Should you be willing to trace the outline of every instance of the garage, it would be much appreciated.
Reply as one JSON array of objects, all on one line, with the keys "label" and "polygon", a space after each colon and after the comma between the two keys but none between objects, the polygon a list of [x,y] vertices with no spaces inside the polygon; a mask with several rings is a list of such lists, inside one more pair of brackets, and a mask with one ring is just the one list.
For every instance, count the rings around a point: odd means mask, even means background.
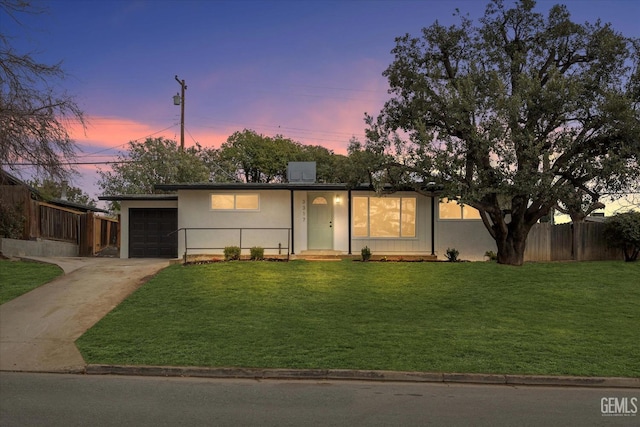
[{"label": "garage", "polygon": [[177,258],[178,248],[178,233],[168,234],[177,230],[178,218],[178,213],[176,208],[131,208],[129,211],[129,258]]}]

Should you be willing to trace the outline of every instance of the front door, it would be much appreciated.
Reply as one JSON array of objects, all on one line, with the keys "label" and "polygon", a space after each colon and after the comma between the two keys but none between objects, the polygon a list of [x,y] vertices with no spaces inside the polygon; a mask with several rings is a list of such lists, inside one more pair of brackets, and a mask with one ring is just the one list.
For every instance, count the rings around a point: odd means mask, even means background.
[{"label": "front door", "polygon": [[308,249],[313,250],[329,250],[333,249],[333,195],[330,193],[308,193]]}]

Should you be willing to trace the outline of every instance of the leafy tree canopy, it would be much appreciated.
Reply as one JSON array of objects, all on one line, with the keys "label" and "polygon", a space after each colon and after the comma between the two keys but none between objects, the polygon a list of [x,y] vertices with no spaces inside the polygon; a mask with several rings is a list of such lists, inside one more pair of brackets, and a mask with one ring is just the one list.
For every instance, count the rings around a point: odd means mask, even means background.
[{"label": "leafy tree canopy", "polygon": [[[168,184],[202,182],[209,182],[209,170],[201,156],[203,150],[198,146],[181,149],[175,141],[162,138],[148,138],[143,142],[130,141],[127,153],[120,153],[117,157],[117,162],[113,164],[110,171],[98,170],[99,178],[98,184],[105,195],[142,194],[152,194],[157,192],[154,188],[154,184]],[[117,208],[117,204],[113,204],[113,208]]]},{"label": "leafy tree canopy", "polygon": [[35,179],[27,183],[32,187],[36,188],[45,199],[50,199],[55,198],[60,200],[63,196],[63,191],[66,195],[66,200],[76,203],[88,206],[96,207],[96,201],[92,198],[80,188],[68,185],[66,182],[54,180],[49,178],[42,179]]},{"label": "leafy tree canopy", "polygon": [[305,145],[280,135],[271,137],[259,134],[252,130],[246,129],[234,133],[221,145],[220,149],[207,154],[218,167],[215,179],[222,182],[230,180],[230,176],[237,181],[257,183],[285,182],[287,178],[287,166],[290,161],[316,161],[317,182],[339,182],[340,176],[336,172],[336,166],[342,159],[331,151],[323,147]]},{"label": "leafy tree canopy", "polygon": [[493,0],[488,5],[484,16],[477,24],[462,16],[459,24],[447,27],[436,22],[416,37],[405,35],[396,39],[393,61],[383,74],[389,79],[391,97],[377,117],[367,115],[368,129],[367,147],[371,152],[392,157],[395,174],[393,178],[382,168],[375,178],[382,181],[437,182],[444,187],[443,197],[454,198],[479,210],[483,221],[498,246],[498,263],[522,265],[527,234],[532,226],[554,206],[578,191],[595,203],[604,192],[624,192],[639,182],[640,124],[640,41],[626,37],[601,22],[580,24],[573,22],[565,5],[554,5],[545,16],[535,11],[534,0],[519,0],[510,8],[501,0]]},{"label": "leafy tree canopy", "polygon": [[627,262],[636,261],[640,252],[640,212],[633,212],[619,213],[608,219],[606,225],[605,234],[610,245],[622,249]]}]

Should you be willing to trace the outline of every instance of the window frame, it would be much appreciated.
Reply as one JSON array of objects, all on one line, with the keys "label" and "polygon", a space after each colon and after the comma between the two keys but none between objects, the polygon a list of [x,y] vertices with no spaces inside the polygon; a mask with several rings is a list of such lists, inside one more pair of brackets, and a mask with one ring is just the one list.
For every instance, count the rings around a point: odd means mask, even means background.
[{"label": "window frame", "polygon": [[[261,202],[259,193],[210,193],[209,202],[209,210],[217,212],[256,212],[260,211]],[[213,202],[214,196],[233,196],[233,208],[215,208]],[[257,208],[238,208],[238,196],[255,196],[257,200]]]},{"label": "window frame", "polygon": [[[353,239],[399,239],[406,240],[417,239],[418,230],[417,229],[417,220],[418,198],[414,196],[397,196],[389,197],[361,196],[354,195],[352,202],[352,219],[351,223]],[[398,235],[394,236],[371,236],[371,198],[382,199],[398,199],[398,217],[397,221]],[[359,204],[356,200],[357,198],[366,199],[366,235],[357,235],[356,232],[355,222],[356,218],[355,210]],[[414,208],[413,213],[412,235],[402,235],[405,228],[403,218],[406,214],[403,212],[405,207],[405,200],[411,200]]]}]

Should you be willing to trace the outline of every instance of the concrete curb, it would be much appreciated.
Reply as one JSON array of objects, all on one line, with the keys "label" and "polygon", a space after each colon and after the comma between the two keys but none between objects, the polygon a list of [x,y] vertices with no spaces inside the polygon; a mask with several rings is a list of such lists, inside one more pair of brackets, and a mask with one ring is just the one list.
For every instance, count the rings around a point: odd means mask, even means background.
[{"label": "concrete curb", "polygon": [[220,368],[190,367],[103,365],[90,365],[85,368],[85,373],[89,375],[122,375],[145,376],[186,377],[233,379],[325,380],[350,380],[369,381],[449,383],[542,386],[584,387],[615,388],[640,388],[640,378],[610,377],[537,376],[533,375],[468,374],[462,373],[442,373],[332,369],[302,369]]}]

